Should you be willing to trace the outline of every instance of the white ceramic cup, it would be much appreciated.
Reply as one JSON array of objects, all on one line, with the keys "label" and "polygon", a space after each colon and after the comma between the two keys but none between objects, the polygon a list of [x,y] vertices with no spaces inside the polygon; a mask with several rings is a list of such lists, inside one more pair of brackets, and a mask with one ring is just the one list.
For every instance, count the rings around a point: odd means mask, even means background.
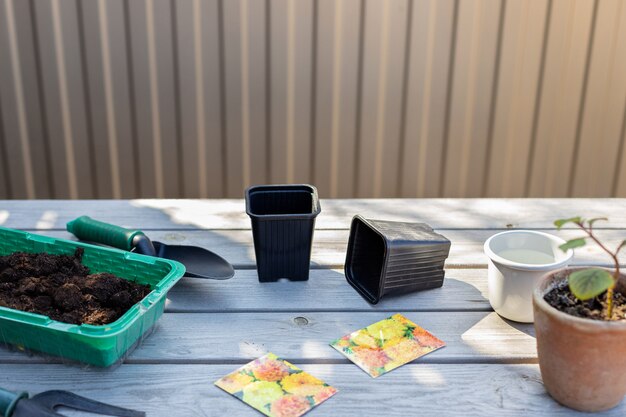
[{"label": "white ceramic cup", "polygon": [[533,323],[532,293],[535,286],[544,275],[551,271],[566,267],[569,263],[573,255],[572,249],[564,252],[558,247],[566,242],[558,237],[542,232],[526,230],[513,230],[499,233],[490,237],[484,244],[484,252],[489,257],[488,278],[488,290],[490,304],[497,313],[503,317],[518,322]]}]

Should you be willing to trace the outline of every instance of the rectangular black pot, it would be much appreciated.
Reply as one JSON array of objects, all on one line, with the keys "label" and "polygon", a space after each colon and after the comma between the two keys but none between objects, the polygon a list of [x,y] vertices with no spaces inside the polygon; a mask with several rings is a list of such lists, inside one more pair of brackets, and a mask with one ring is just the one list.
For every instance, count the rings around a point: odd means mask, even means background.
[{"label": "rectangular black pot", "polygon": [[411,223],[369,220],[357,215],[352,220],[345,267],[345,274],[348,281],[369,303],[377,304],[384,294],[397,293],[405,293],[443,286],[445,260],[449,254],[450,240],[433,231],[431,227],[423,223]]},{"label": "rectangular black pot", "polygon": [[320,213],[321,209],[316,187],[299,183],[298,185],[265,185],[249,187],[246,191],[246,211],[251,220],[259,282],[272,282],[284,278],[295,281],[301,281],[308,280],[312,242],[316,216]]}]

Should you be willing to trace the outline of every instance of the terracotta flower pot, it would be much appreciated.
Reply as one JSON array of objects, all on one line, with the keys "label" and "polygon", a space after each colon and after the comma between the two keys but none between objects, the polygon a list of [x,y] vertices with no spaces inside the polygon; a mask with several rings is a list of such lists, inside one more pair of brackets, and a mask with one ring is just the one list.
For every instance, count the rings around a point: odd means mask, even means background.
[{"label": "terracotta flower pot", "polygon": [[[561,404],[577,410],[594,412],[609,409],[619,404],[626,394],[626,321],[610,322],[575,317],[560,311],[549,305],[542,297],[556,285],[567,279],[568,274],[580,268],[561,269],[545,276],[535,289],[533,295],[533,303],[538,354],[541,373],[544,384],[550,395]],[[616,289],[623,293],[626,289],[626,276],[622,275]]]}]

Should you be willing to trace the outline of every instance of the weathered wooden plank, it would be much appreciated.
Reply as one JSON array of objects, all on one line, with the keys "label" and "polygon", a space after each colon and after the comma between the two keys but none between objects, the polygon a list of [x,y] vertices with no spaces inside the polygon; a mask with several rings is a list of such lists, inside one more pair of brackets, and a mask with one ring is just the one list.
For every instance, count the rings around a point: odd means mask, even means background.
[{"label": "weathered wooden plank", "polygon": [[166,310],[170,312],[203,312],[268,311],[272,312],[285,311],[377,311],[394,312],[399,310],[410,311],[490,311],[491,308],[487,300],[487,283],[485,270],[448,270],[443,288],[403,295],[386,297],[376,305],[369,304],[348,284],[342,270],[323,269],[311,271],[309,280],[302,282],[282,282],[259,284],[255,270],[239,270],[234,278],[228,281],[215,281],[187,278],[182,279],[169,294]]},{"label": "weathered wooden plank", "polygon": [[[419,409],[421,413],[434,413],[455,416],[535,416],[556,415],[571,416],[574,412],[553,401],[544,390],[537,365],[525,364],[519,365],[459,364],[441,365],[423,364],[418,362],[395,370],[381,379],[372,379],[354,365],[295,364],[339,389],[339,393],[312,412],[318,415],[333,415],[352,416],[368,414],[368,410],[384,410],[385,416],[407,416],[407,410]],[[151,417],[176,415],[195,416],[258,416],[258,412],[212,385],[214,381],[235,369],[238,365],[124,365],[113,372],[90,368],[84,369],[59,365],[4,365],[0,380],[4,388],[15,390],[27,389],[33,393],[50,389],[67,389],[88,397],[122,406],[137,408],[147,412]],[[626,411],[626,401],[602,415],[609,417],[623,416]]]},{"label": "weathered wooden plank", "polygon": [[[223,313],[165,314],[159,322],[158,328],[131,354],[126,363],[164,362],[171,363],[204,363],[218,361],[234,362],[248,360],[260,355],[267,349],[280,350],[284,357],[294,360],[346,362],[333,349],[329,349],[328,343],[348,332],[365,326],[386,317],[389,313],[303,313],[243,313],[239,314]],[[426,362],[470,362],[490,360],[501,361],[533,361],[536,356],[532,325],[522,325],[506,322],[494,313],[482,312],[442,313],[427,312],[423,313],[403,313],[447,342],[447,348],[425,358]],[[12,349],[0,348],[0,359],[1,363],[18,362],[45,361],[60,362],[52,358],[45,358],[39,355],[30,356]],[[224,335],[211,344],[211,350],[206,350],[206,335]],[[307,348],[303,350],[298,341],[306,341]],[[224,333],[226,322],[230,330]]]},{"label": "weathered wooden plank", "polygon": [[[590,217],[608,217],[611,221],[607,223],[598,223],[596,228],[626,228],[626,199],[379,199],[339,200],[321,200],[322,211],[316,222],[316,229],[348,229],[353,216],[358,213],[368,218],[398,221],[423,221],[438,229],[446,229],[553,228],[553,219],[578,215]],[[0,201],[0,210],[5,210],[7,214],[2,226],[28,229],[41,228],[64,229],[66,222],[81,215],[88,215],[101,220],[131,227],[140,227],[146,230],[155,229],[176,230],[201,229],[250,229],[250,223],[242,200],[131,200],[67,201],[57,200],[15,201]],[[49,219],[43,226],[37,226],[46,211]]]},{"label": "weathered wooden plank", "polygon": [[[351,312],[316,313],[245,313],[235,314],[229,313],[168,313],[161,318],[155,331],[127,358],[126,363],[188,363],[243,362],[254,359],[269,350],[278,352],[291,361],[307,361],[341,363],[349,362],[328,345],[332,341],[348,333],[388,317],[391,313],[379,312],[355,314]],[[446,348],[424,357],[420,362],[435,363],[456,363],[495,362],[502,363],[536,362],[536,344],[532,324],[519,324],[507,321],[492,312],[402,312],[405,316],[446,342]],[[61,361],[39,355],[31,356],[2,347],[0,351],[0,363],[42,361]],[[207,349],[207,335],[212,335],[211,348]]]},{"label": "weathered wooden plank", "polygon": [[[152,239],[174,245],[178,244],[198,246],[208,248],[214,251],[227,259],[238,268],[255,268],[255,258],[251,232],[244,230],[234,231],[150,231],[148,234]],[[483,252],[483,244],[492,235],[502,230],[438,230],[452,241],[451,251],[446,264],[448,268],[478,267],[483,269],[487,264],[487,258]],[[337,267],[343,265],[345,257],[349,235],[349,230],[320,230],[315,233],[312,251],[312,267],[319,268]],[[591,244],[586,247],[577,249],[572,265],[598,265],[607,266],[611,265],[610,258],[595,245]],[[597,235],[611,247],[616,247],[626,236],[626,232],[619,230],[598,230]],[[582,233],[572,230],[560,231],[553,230],[548,232],[566,239],[578,238]],[[66,232],[56,231],[43,231],[42,234],[70,239],[75,239],[72,235]]]}]

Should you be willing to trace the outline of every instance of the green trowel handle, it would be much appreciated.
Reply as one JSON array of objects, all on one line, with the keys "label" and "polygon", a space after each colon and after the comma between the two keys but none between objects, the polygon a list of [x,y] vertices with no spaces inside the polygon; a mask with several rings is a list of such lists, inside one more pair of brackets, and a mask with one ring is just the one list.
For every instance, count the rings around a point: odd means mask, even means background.
[{"label": "green trowel handle", "polygon": [[9,391],[0,388],[0,416],[5,417],[9,417],[12,415],[15,408],[17,404],[21,399],[28,398],[28,392],[22,392],[16,393]]},{"label": "green trowel handle", "polygon": [[99,243],[129,251],[133,248],[133,239],[137,236],[145,236],[144,233],[138,230],[127,229],[114,225],[98,221],[86,216],[82,216],[67,223],[66,229],[80,239],[92,242]]}]

